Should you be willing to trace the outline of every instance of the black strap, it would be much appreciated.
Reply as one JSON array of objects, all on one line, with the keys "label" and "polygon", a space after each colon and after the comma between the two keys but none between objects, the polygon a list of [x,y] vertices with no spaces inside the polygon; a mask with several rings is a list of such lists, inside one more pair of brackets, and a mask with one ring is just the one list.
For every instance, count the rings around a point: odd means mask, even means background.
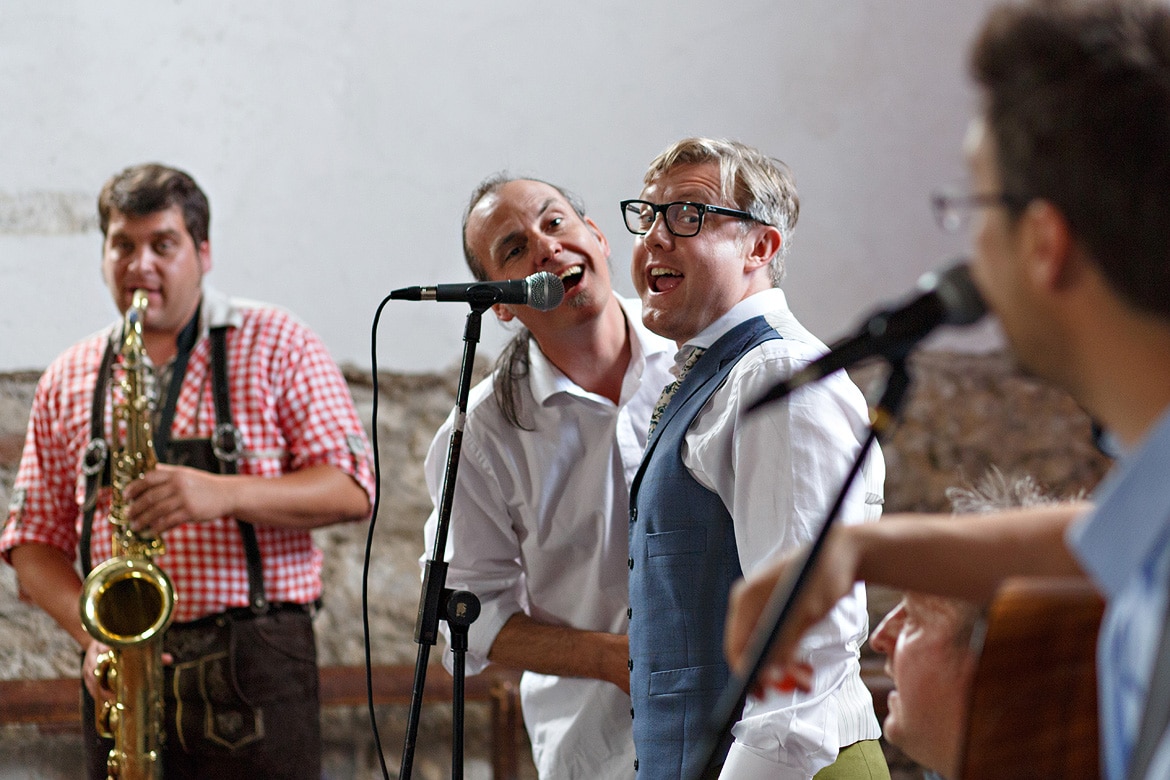
[{"label": "black strap", "polygon": [[153,443],[156,451],[164,462],[171,462],[169,451],[174,417],[178,399],[186,372],[191,352],[197,341],[200,330],[200,307],[178,336],[176,342],[177,350],[171,373],[169,387],[163,397],[163,404],[155,429],[152,433]]},{"label": "black strap", "polygon": [[1130,763],[1129,778],[1133,780],[1143,780],[1170,723],[1170,593],[1168,593],[1166,612],[1163,622],[1161,635],[1147,692],[1146,701],[1138,737]]},{"label": "black strap", "polygon": [[[226,326],[210,329],[212,351],[211,358],[213,396],[216,424],[212,443],[223,474],[237,474],[237,460],[240,453],[240,437],[232,421],[227,367]],[[247,560],[249,587],[249,606],[254,614],[265,614],[268,610],[268,601],[266,597],[263,576],[262,560],[254,526],[247,522],[237,519]]]},{"label": "black strap", "polygon": [[91,551],[93,518],[95,509],[98,489],[104,472],[109,469],[109,447],[104,435],[105,398],[110,376],[114,350],[112,338],[107,340],[97,377],[91,408],[91,438],[84,454],[83,463],[86,485],[86,492],[83,507],[83,518],[79,544],[79,553],[83,577],[88,575],[92,569]]}]

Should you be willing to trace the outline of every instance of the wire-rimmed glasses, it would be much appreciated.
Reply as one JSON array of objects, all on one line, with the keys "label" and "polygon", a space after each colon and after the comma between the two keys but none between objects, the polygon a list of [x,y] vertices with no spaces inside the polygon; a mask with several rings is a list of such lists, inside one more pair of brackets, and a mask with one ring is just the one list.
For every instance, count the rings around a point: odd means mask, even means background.
[{"label": "wire-rimmed glasses", "polygon": [[944,232],[955,233],[962,231],[969,225],[971,214],[976,208],[984,208],[998,206],[1021,208],[1031,199],[1007,193],[973,194],[957,187],[935,191],[931,196],[931,206],[937,223]]}]

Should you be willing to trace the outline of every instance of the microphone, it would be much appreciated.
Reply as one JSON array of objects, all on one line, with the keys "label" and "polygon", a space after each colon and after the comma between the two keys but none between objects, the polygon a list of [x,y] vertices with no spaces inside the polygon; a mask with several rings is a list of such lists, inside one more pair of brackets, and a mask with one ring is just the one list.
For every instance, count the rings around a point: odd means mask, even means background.
[{"label": "microphone", "polygon": [[560,304],[564,296],[563,282],[554,274],[541,271],[523,279],[407,287],[392,291],[390,299],[420,301],[461,302],[489,306],[497,303],[524,304],[541,311],[552,310]]},{"label": "microphone", "polygon": [[917,287],[922,293],[899,306],[880,310],[868,317],[856,335],[842,340],[831,346],[830,351],[772,388],[749,407],[749,412],[771,402],[784,398],[798,388],[871,356],[882,356],[888,359],[901,359],[922,339],[936,327],[943,324],[966,325],[978,321],[986,312],[986,305],[971,279],[966,261],[960,260],[945,270],[928,272],[918,280]]}]

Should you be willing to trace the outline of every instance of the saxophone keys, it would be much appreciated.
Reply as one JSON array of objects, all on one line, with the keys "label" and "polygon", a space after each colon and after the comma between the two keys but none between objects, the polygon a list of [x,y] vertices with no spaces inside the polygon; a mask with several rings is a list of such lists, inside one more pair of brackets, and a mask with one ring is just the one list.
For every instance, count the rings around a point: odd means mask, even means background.
[{"label": "saxophone keys", "polygon": [[95,727],[98,734],[105,739],[111,739],[115,738],[115,732],[117,725],[117,720],[116,709],[113,702],[106,701],[102,703],[100,711],[95,715]]}]

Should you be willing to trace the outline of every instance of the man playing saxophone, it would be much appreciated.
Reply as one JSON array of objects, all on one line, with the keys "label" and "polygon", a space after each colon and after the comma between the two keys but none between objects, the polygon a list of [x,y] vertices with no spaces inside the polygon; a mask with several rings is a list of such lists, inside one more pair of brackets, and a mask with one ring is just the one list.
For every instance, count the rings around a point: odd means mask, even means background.
[{"label": "man playing saxophone", "polygon": [[[368,518],[374,487],[368,444],[344,379],[317,337],[282,309],[226,297],[204,283],[211,266],[208,199],[188,174],[149,163],[126,169],[106,182],[97,201],[103,237],[102,273],[119,313],[128,311],[136,291],[145,291],[146,309],[140,320],[147,406],[158,464],[121,489],[127,523],[136,535],[161,538],[166,550],[152,559],[174,584],[173,622],[162,639],[165,656],[163,763],[165,777],[320,778],[316,659],[311,615],[321,592],[321,556],[308,533],[313,527]],[[108,648],[83,628],[79,607],[83,576],[114,555],[110,521],[112,457],[126,422],[116,411],[127,403],[120,376],[122,321],[70,347],[49,366],[38,385],[0,551],[16,570],[23,591],[73,636],[83,650],[84,728],[93,729],[93,699],[109,698],[93,673],[97,657]],[[93,733],[87,741],[91,777],[104,778],[110,744]]]}]

